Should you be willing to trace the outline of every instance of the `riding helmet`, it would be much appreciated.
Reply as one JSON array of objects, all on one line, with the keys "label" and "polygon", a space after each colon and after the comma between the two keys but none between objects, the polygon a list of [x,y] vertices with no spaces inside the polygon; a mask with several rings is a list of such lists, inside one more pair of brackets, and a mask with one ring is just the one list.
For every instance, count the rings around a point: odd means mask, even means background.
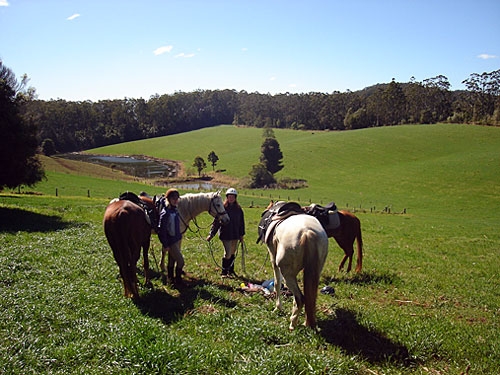
[{"label": "riding helmet", "polygon": [[171,197],[177,196],[178,198],[180,195],[177,189],[173,188],[171,188],[167,190],[166,195],[167,200]]},{"label": "riding helmet", "polygon": [[226,196],[229,195],[233,195],[237,196],[238,195],[237,190],[233,188],[229,188],[226,192]]}]

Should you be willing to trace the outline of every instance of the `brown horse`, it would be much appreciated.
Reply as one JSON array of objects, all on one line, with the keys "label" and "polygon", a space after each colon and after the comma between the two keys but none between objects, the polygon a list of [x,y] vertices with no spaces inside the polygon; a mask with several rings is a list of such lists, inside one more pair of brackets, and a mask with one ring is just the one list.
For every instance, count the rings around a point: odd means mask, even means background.
[{"label": "brown horse", "polygon": [[[345,254],[339,265],[339,271],[342,270],[347,259],[349,259],[347,268],[347,272],[351,271],[352,263],[352,259],[354,251],[353,247],[355,239],[357,243],[357,262],[355,271],[359,273],[362,271],[362,249],[363,245],[360,220],[355,215],[348,211],[344,210],[338,211],[338,216],[340,221],[340,225],[334,229],[327,226],[325,228],[328,237],[333,237],[337,243],[343,250]],[[331,213],[328,215],[335,215]]]},{"label": "brown horse", "polygon": [[[145,211],[141,206],[128,200],[122,200],[114,199],[106,208],[103,221],[105,234],[119,268],[124,288],[124,296],[137,299],[139,296],[136,271],[137,263],[140,257],[141,246],[143,250],[143,261],[145,280],[145,284],[149,284],[149,268],[148,253],[152,228]],[[152,200],[145,196],[140,196],[140,200],[157,215],[156,209]]]},{"label": "brown horse", "polygon": [[[327,224],[322,223],[325,230],[329,238],[334,238],[339,246],[343,249],[345,255],[339,265],[338,269],[340,272],[343,268],[348,258],[349,260],[346,272],[350,272],[352,265],[352,259],[354,252],[353,243],[356,239],[357,245],[357,262],[355,272],[359,273],[362,272],[362,249],[363,245],[360,220],[356,216],[350,212],[345,210],[340,210],[336,212],[329,211],[329,219]],[[314,204],[310,206],[302,207],[303,211],[314,216],[311,212],[311,207],[316,205]],[[269,210],[274,204],[272,199],[266,210]],[[332,225],[332,223],[336,223],[339,221],[341,225]],[[338,214],[338,221],[335,216]]]}]

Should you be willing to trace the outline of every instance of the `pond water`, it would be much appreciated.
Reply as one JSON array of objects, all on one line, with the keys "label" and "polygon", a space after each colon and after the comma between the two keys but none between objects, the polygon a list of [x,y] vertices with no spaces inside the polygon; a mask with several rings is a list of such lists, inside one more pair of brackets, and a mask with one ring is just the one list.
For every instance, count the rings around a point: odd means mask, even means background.
[{"label": "pond water", "polygon": [[60,154],[59,157],[74,160],[88,162],[105,166],[122,171],[131,176],[148,178],[155,177],[176,177],[177,171],[175,163],[162,160],[148,158],[141,156],[118,156],[100,155],[77,153]]}]

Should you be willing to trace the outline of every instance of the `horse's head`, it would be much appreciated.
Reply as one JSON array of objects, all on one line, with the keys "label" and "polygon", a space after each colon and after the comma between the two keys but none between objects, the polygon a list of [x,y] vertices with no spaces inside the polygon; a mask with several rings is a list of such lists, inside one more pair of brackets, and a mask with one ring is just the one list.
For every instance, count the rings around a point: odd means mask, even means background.
[{"label": "horse's head", "polygon": [[209,214],[218,220],[224,225],[228,224],[230,220],[229,216],[226,211],[224,207],[223,201],[219,191],[214,193],[213,193],[210,201]]}]

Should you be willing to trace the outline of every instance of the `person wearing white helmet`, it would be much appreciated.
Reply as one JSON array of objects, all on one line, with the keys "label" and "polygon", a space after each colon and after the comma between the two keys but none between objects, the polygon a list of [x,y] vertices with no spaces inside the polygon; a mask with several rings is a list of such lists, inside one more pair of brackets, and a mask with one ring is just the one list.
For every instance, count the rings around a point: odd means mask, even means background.
[{"label": "person wearing white helmet", "polygon": [[222,226],[219,221],[215,219],[212,224],[209,234],[206,239],[209,241],[219,232],[219,237],[223,244],[224,248],[224,256],[222,259],[222,270],[221,275],[224,277],[235,275],[234,266],[238,242],[243,240],[245,233],[244,213],[241,207],[237,201],[237,190],[233,188],[229,188],[226,192],[226,199],[224,202],[224,207],[230,218],[230,222],[226,225]]}]

